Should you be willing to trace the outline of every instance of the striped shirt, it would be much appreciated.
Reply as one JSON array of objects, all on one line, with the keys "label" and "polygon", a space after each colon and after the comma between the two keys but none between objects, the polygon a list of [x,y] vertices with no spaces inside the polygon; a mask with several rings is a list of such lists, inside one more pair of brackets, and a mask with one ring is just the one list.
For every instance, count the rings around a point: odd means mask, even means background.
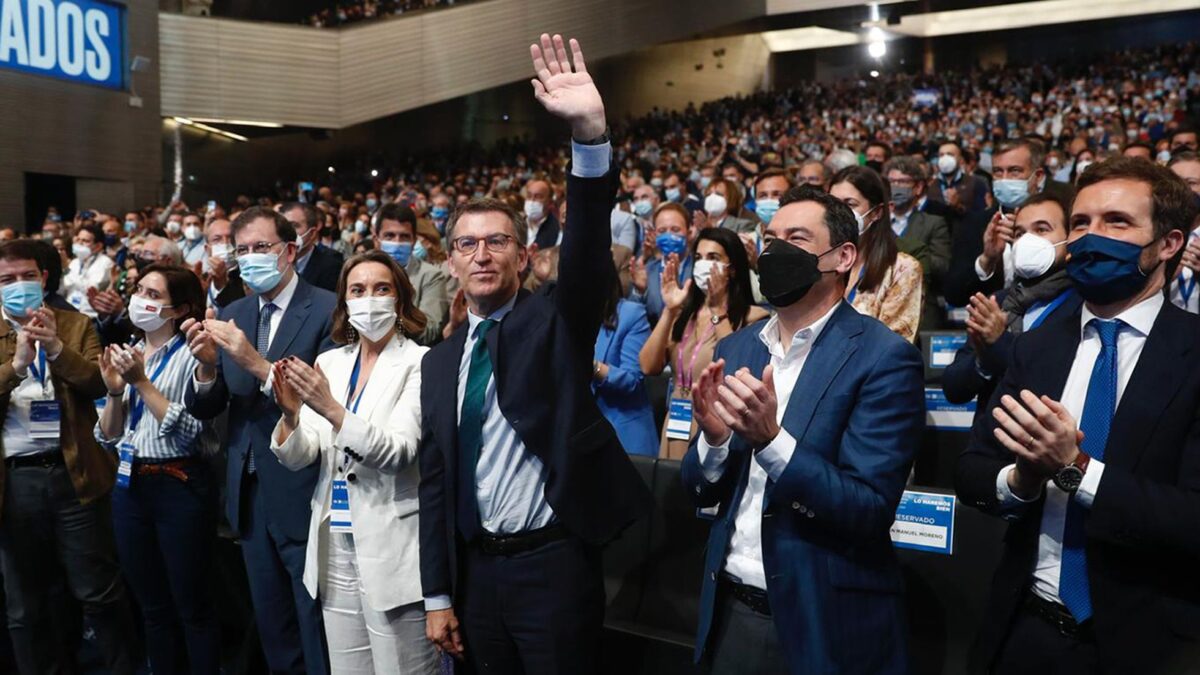
[{"label": "striped shirt", "polygon": [[[153,460],[172,459],[207,454],[215,448],[216,436],[211,423],[198,420],[187,412],[182,402],[187,384],[199,362],[184,344],[174,354],[154,383],[155,388],[169,401],[167,412],[160,423],[147,404],[135,429],[129,429],[131,388],[128,384],[121,400],[125,432],[112,439],[103,435],[98,421],[94,433],[96,439],[102,446],[115,451],[122,441],[127,441],[135,447],[134,457]],[[177,334],[172,340],[155,352],[143,365],[147,378],[153,374],[175,340],[185,339]],[[144,350],[146,345],[143,339],[133,347]],[[110,398],[108,405],[116,403]]]}]

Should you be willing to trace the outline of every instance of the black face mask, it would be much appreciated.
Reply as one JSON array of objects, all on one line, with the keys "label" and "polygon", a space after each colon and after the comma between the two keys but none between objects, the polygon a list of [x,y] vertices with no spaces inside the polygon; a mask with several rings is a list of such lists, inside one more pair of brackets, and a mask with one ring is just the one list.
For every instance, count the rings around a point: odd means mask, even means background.
[{"label": "black face mask", "polygon": [[831,248],[819,256],[781,239],[774,239],[764,250],[758,261],[758,269],[760,277],[760,290],[771,305],[775,307],[785,307],[800,301],[825,272],[818,268],[820,258],[835,248]]},{"label": "black face mask", "polygon": [[134,260],[136,268],[140,274],[148,267],[153,264],[154,264],[155,260],[143,258],[140,256],[135,256]]}]

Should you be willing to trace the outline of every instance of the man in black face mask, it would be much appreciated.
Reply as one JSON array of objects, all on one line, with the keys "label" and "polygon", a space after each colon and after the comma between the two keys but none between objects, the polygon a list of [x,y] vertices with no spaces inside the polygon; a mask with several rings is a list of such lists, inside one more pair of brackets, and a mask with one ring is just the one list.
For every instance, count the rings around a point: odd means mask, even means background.
[{"label": "man in black face mask", "polygon": [[991,590],[992,603],[971,658],[972,671],[999,673],[1071,673],[1193,672],[1200,661],[1200,583],[1194,571],[1200,551],[1200,420],[1200,319],[1164,300],[1163,286],[1179,256],[1197,210],[1186,184],[1168,169],[1140,159],[1118,157],[1091,167],[1080,180],[1069,223],[1067,273],[1084,303],[1071,320],[1048,323],[1015,339],[1008,369],[982,415],[976,418],[969,445],[958,461],[955,483],[960,500],[1011,521],[1004,553]]},{"label": "man in black face mask", "polygon": [[761,290],[777,311],[775,317],[740,330],[718,344],[714,360],[693,389],[694,414],[701,430],[682,463],[682,477],[688,493],[700,507],[720,506],[708,543],[695,656],[714,673],[775,672],[907,673],[908,654],[900,571],[888,533],[924,426],[923,366],[916,349],[877,320],[860,315],[842,297],[856,257],[857,223],[851,210],[837,199],[806,185],[788,191],[766,230],[767,246],[759,260]]}]

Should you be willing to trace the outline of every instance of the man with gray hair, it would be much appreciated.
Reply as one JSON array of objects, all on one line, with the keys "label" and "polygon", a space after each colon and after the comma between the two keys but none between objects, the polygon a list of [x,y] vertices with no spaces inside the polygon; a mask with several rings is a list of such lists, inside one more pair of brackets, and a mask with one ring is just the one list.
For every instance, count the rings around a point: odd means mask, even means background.
[{"label": "man with gray hair", "polygon": [[942,280],[950,266],[951,242],[950,228],[945,218],[924,211],[928,201],[925,194],[927,177],[924,165],[917,159],[904,155],[891,158],[883,167],[883,173],[890,186],[892,211],[892,228],[896,235],[900,250],[916,258],[921,264],[924,274],[925,299],[919,330],[934,330],[940,326],[940,312],[937,300]]},{"label": "man with gray hair", "polygon": [[160,264],[183,265],[183,253],[175,242],[167,238],[156,235],[148,235],[138,257],[137,266],[141,269],[152,264]]},{"label": "man with gray hair", "polygon": [[[132,325],[126,313],[126,304],[121,295],[111,288],[96,292],[89,300],[97,312],[95,324],[103,345],[126,343],[132,334]],[[149,266],[155,264],[182,265],[184,255],[178,245],[169,239],[158,235],[148,235],[140,252],[135,256],[134,260],[139,272]],[[131,286],[128,291],[132,293],[135,289]]]},{"label": "man with gray hair", "polygon": [[826,165],[831,173],[836,173],[844,168],[857,165],[858,161],[857,154],[851,150],[844,148],[839,148],[830,153],[826,160]]}]

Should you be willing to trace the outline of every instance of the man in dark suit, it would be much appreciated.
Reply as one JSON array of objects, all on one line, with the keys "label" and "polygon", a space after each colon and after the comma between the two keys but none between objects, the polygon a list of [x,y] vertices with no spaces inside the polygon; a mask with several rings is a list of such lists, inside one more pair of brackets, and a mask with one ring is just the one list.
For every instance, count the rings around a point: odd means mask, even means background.
[{"label": "man in dark suit", "polygon": [[319,469],[318,463],[294,473],[281,465],[270,450],[270,435],[281,414],[271,391],[271,363],[292,356],[311,364],[319,353],[333,346],[329,338],[336,301],[332,293],[313,287],[299,277],[293,267],[297,245],[296,233],[290,221],[267,207],[253,207],[240,214],[231,227],[245,286],[253,293],[216,312],[210,308],[206,320],[184,322],[191,350],[200,363],[185,395],[185,406],[198,419],[212,419],[228,408],[226,514],[230,525],[238,534],[265,656],[272,673],[328,673],[320,607],[305,590],[303,576],[312,496]]},{"label": "man in dark suit", "polygon": [[549,112],[570,121],[574,143],[568,188],[571,201],[557,287],[545,294],[521,291],[519,275],[528,262],[525,218],[500,200],[478,199],[460,206],[448,224],[452,274],[460,280],[469,311],[467,321],[426,355],[422,369],[421,401],[423,433],[420,450],[420,553],[428,635],[441,650],[464,658],[481,673],[596,673],[599,667],[604,600],[599,547],[649,509],[650,496],[591,394],[593,348],[603,319],[604,298],[615,274],[610,255],[610,215],[616,183],[602,101],[587,71],[578,44],[572,40],[573,69],[561,37],[544,35],[533,48],[536,96]]},{"label": "man in dark suit", "polygon": [[1053,194],[1068,205],[1073,197],[1073,189],[1068,185],[1056,182],[1046,176],[1044,168],[1045,148],[1040,141],[1022,138],[1000,145],[993,157],[995,204],[986,210],[967,216],[955,226],[952,257],[944,288],[945,301],[954,306],[964,307],[974,293],[992,294],[1012,281],[1011,251],[1007,246],[1014,241],[1016,232],[1012,214],[1030,194],[1043,191]]},{"label": "man in dark suit", "polygon": [[524,211],[529,227],[527,241],[529,246],[536,245],[540,251],[559,245],[561,229],[555,208],[551,186],[546,180],[535,179],[528,182],[524,189]]},{"label": "man in dark suit", "polygon": [[910,156],[902,155],[889,160],[883,167],[883,175],[888,180],[891,191],[891,223],[900,250],[911,255],[921,263],[924,276],[924,304],[920,326],[920,330],[934,330],[941,325],[941,313],[938,301],[943,279],[950,266],[951,238],[950,229],[946,219],[925,210],[931,203],[926,196],[926,172],[923,164]]},{"label": "man in dark suit", "polygon": [[695,655],[713,673],[906,673],[909,666],[901,575],[889,533],[924,425],[923,368],[919,352],[877,320],[860,315],[842,297],[857,254],[857,222],[849,208],[826,193],[805,186],[789,191],[764,235],[769,242],[758,262],[762,293],[778,309],[774,318],[745,328],[722,340],[693,392],[694,413],[700,429],[680,468],[686,490],[699,507],[719,507],[707,545]]},{"label": "man in dark suit", "polygon": [[975,673],[1153,673],[1196,672],[1200,659],[1200,587],[1194,569],[1200,553],[1200,375],[1200,319],[1164,301],[1165,270],[1180,253],[1196,210],[1186,185],[1166,169],[1143,160],[1119,157],[1094,166],[1083,175],[1072,210],[1067,271],[1085,304],[1072,321],[1046,325],[1017,337],[1010,366],[988,405],[989,415],[978,418],[957,467],[955,484],[960,500],[1011,522],[991,591],[990,606],[969,663]]},{"label": "man in dark suit", "polygon": [[318,243],[321,226],[321,213],[312,205],[300,202],[286,202],[280,206],[279,212],[292,223],[296,231],[298,252],[295,267],[302,279],[314,286],[335,293],[344,260],[341,254]]}]

